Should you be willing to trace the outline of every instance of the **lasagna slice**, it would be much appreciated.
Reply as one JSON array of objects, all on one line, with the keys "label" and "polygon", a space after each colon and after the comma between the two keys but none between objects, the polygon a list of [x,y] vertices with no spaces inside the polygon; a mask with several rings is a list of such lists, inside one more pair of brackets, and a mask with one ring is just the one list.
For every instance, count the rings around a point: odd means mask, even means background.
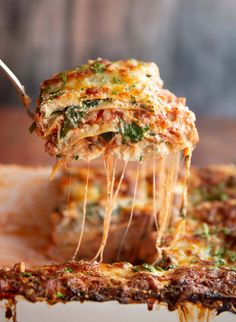
[{"label": "lasagna slice", "polygon": [[195,116],[185,105],[185,99],[177,97],[170,92],[162,88],[163,83],[160,77],[158,67],[153,63],[147,63],[133,59],[113,62],[102,59],[88,60],[88,63],[55,75],[42,83],[35,118],[37,133],[46,140],[46,152],[66,162],[79,159],[87,161],[107,154],[114,155],[119,159],[132,161],[140,160],[144,157],[165,155],[188,148],[192,150],[198,139],[195,123]]}]

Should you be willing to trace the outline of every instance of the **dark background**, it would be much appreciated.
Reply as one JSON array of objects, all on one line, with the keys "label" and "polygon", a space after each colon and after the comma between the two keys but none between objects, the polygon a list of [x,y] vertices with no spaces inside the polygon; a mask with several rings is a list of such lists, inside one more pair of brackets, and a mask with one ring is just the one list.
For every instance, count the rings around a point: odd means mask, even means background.
[{"label": "dark background", "polygon": [[[206,115],[236,117],[236,0],[0,0],[0,56],[18,76],[34,100],[36,99],[40,82],[54,73],[74,66],[84,62],[89,58],[104,57],[112,60],[133,57],[149,61],[154,61],[159,65],[162,77],[166,86],[180,96],[187,96],[188,104],[198,115]],[[0,74],[0,107],[19,104],[16,94],[8,82]]]}]

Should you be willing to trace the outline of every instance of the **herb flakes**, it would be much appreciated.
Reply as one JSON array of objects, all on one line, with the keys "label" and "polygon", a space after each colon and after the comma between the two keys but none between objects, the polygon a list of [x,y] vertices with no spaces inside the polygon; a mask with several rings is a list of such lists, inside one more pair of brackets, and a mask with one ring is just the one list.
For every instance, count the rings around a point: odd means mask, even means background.
[{"label": "herb flakes", "polygon": [[71,268],[65,268],[64,271],[66,273],[72,273],[73,271],[73,269]]},{"label": "herb flakes", "polygon": [[122,82],[119,78],[115,77],[113,77],[112,80],[113,83],[117,84],[121,84]]},{"label": "herb flakes", "polygon": [[24,277],[28,277],[26,278],[31,277],[33,276],[32,273],[28,272],[24,272],[20,274]]},{"label": "herb flakes", "polygon": [[151,273],[157,273],[165,271],[160,267],[159,266],[155,266],[145,263],[144,263],[141,265],[133,267],[133,271],[137,272],[146,271],[150,272]]},{"label": "herb flakes", "polygon": [[203,224],[202,228],[203,226],[203,237],[207,239],[208,241],[210,238],[210,230],[208,224],[204,223]]},{"label": "herb flakes", "polygon": [[59,292],[58,292],[55,294],[57,298],[62,299],[66,298],[65,297],[65,295],[63,293]]},{"label": "herb flakes", "polygon": [[91,66],[91,70],[96,74],[104,72],[106,67],[107,66],[103,65],[105,64],[99,61],[95,61]]},{"label": "herb flakes", "polygon": [[59,75],[60,79],[64,82],[64,85],[67,81],[67,74],[65,72],[61,72]]}]

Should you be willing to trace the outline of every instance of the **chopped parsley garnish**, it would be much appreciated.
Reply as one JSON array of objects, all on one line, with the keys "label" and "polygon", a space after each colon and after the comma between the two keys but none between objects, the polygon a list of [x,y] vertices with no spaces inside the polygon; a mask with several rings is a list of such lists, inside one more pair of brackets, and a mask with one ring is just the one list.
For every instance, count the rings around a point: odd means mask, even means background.
[{"label": "chopped parsley garnish", "polygon": [[219,257],[220,258],[216,258],[214,261],[214,266],[216,267],[220,267],[225,265],[226,263],[224,259]]},{"label": "chopped parsley garnish", "polygon": [[210,232],[209,227],[206,223],[203,223],[203,237],[207,239],[208,241],[210,237]]},{"label": "chopped parsley garnish", "polygon": [[230,229],[226,227],[222,227],[220,230],[220,232],[221,232],[226,236],[230,235],[231,234],[231,230]]},{"label": "chopped parsley garnish", "polygon": [[88,67],[88,65],[86,64],[82,64],[84,65],[80,65],[75,67],[76,71],[82,72],[83,71],[87,69]]},{"label": "chopped parsley garnish", "polygon": [[138,272],[143,271],[147,271],[153,273],[163,272],[164,271],[161,267],[157,266],[155,266],[145,263],[141,264],[143,265],[135,266],[133,269],[133,271]]},{"label": "chopped parsley garnish", "polygon": [[43,88],[43,92],[44,92],[50,95],[50,99],[54,98],[54,97],[58,96],[63,89],[66,84],[67,80],[67,74],[65,72],[61,72],[60,74],[59,72],[59,77],[62,82],[64,82],[58,87],[57,85],[56,89],[54,86],[49,85]]},{"label": "chopped parsley garnish", "polygon": [[119,78],[115,77],[114,76],[112,80],[113,82],[113,83],[117,84],[121,84],[122,82]]},{"label": "chopped parsley garnish", "polygon": [[146,74],[146,77],[151,78],[153,76],[150,74]]},{"label": "chopped parsley garnish", "polygon": [[226,255],[227,250],[223,247],[218,248],[216,251],[215,249],[215,254],[214,255],[219,258],[220,258]]},{"label": "chopped parsley garnish", "polygon": [[133,122],[129,124],[126,123],[122,120],[121,119],[120,126],[120,132],[122,135],[123,139],[123,143],[131,142],[132,143],[136,143],[142,140],[144,133],[148,131],[149,127],[147,126],[146,126],[143,128],[138,125],[134,122]]},{"label": "chopped parsley garnish", "polygon": [[32,123],[28,130],[29,130],[30,133],[33,133],[35,131],[36,127],[36,122],[32,122]]},{"label": "chopped parsley garnish", "polygon": [[32,277],[32,273],[28,272],[24,272],[20,274],[24,277]]},{"label": "chopped parsley garnish", "polygon": [[67,81],[67,76],[65,72],[63,72],[59,74],[59,76],[64,83],[68,82]]},{"label": "chopped parsley garnish", "polygon": [[101,134],[101,136],[104,140],[108,142],[112,140],[112,139],[115,135],[115,133],[113,132],[108,132]]},{"label": "chopped parsley garnish", "polygon": [[74,158],[76,161],[79,160],[79,155],[74,155]]},{"label": "chopped parsley garnish", "polygon": [[59,292],[57,292],[56,295],[57,298],[63,299],[65,296],[63,293]]},{"label": "chopped parsley garnish", "polygon": [[214,200],[225,201],[229,199],[228,195],[224,192],[225,186],[224,182],[219,184],[213,187],[199,187],[199,188],[194,190],[191,195],[190,198],[193,205],[196,205],[203,201],[216,201]]},{"label": "chopped parsley garnish", "polygon": [[73,269],[71,268],[66,268],[65,267],[64,272],[68,273],[72,273],[73,271]]},{"label": "chopped parsley garnish", "polygon": [[95,61],[91,66],[91,70],[95,73],[98,74],[96,73],[101,73],[105,71],[106,66],[104,65],[105,64],[99,61]]},{"label": "chopped parsley garnish", "polygon": [[230,262],[234,263],[236,260],[236,252],[230,251],[228,251],[228,254]]}]

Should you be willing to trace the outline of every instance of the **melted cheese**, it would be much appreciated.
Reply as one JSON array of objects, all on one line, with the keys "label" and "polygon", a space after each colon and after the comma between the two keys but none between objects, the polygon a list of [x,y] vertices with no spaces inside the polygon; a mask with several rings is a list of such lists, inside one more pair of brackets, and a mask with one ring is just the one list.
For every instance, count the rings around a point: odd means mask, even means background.
[{"label": "melted cheese", "polygon": [[135,183],[133,197],[131,211],[129,219],[125,232],[121,241],[120,247],[118,253],[118,258],[119,260],[121,250],[123,245],[129,229],[133,218],[133,216],[135,205],[137,191],[139,178],[140,168],[140,163],[138,163],[136,174],[136,178]]},{"label": "melted cheese", "polygon": [[[42,84],[38,108],[35,118],[38,133],[47,140],[46,149],[51,155],[57,155],[61,158],[57,165],[66,164],[71,161],[77,156],[87,162],[103,155],[107,182],[107,190],[102,239],[101,244],[94,259],[103,260],[103,253],[107,241],[112,212],[117,201],[120,188],[128,161],[136,161],[153,158],[153,175],[152,194],[153,216],[157,230],[156,247],[158,252],[162,246],[162,240],[167,229],[171,225],[175,225],[176,221],[172,220],[174,191],[174,187],[178,176],[180,151],[184,151],[186,159],[186,172],[185,187],[187,184],[188,172],[190,161],[189,155],[197,141],[198,137],[195,125],[195,117],[185,104],[185,99],[177,97],[169,91],[162,88],[163,83],[160,77],[158,67],[153,63],[147,63],[132,59],[113,62],[101,59],[87,61],[85,65],[55,75]],[[124,241],[132,220],[134,210],[139,178],[140,166],[138,165],[130,217],[120,246]],[[79,248],[83,234],[88,194],[88,172],[85,190],[81,233],[74,258]],[[115,192],[116,166],[119,159],[124,161],[124,168]],[[185,188],[182,196],[181,215],[185,217],[187,197],[187,188]],[[179,235],[184,228],[184,221],[178,218],[176,227]],[[105,133],[112,133],[111,139],[103,138]],[[161,159],[160,166],[157,167],[157,159]]]},{"label": "melted cheese", "polygon": [[103,234],[101,244],[99,249],[97,253],[93,259],[93,261],[97,260],[99,257],[99,262],[103,262],[103,256],[104,248],[105,248],[108,236],[111,218],[112,213],[113,209],[113,195],[115,178],[117,159],[114,160],[110,155],[105,155],[104,157],[105,163],[105,167],[107,175],[107,198],[105,212],[104,217],[103,230]]},{"label": "melted cheese", "polygon": [[195,304],[188,302],[185,303],[180,305],[179,304],[178,311],[179,322],[212,322],[215,316],[216,316],[216,312],[207,308],[205,308],[200,304]]},{"label": "melted cheese", "polygon": [[[158,250],[161,245],[161,241],[165,231],[168,226],[170,219],[172,209],[173,197],[173,191],[178,172],[179,162],[179,153],[168,156],[168,160],[165,156],[163,160],[164,167],[160,184],[161,188],[160,193],[160,208],[158,219],[158,229],[157,233],[156,246]],[[169,163],[166,162],[169,161]]]},{"label": "melted cheese", "polygon": [[[78,105],[79,100],[85,96],[93,98],[102,98],[111,97],[120,101],[129,100],[132,96],[135,97],[140,101],[146,101],[148,96],[152,103],[156,103],[158,90],[162,87],[163,83],[160,77],[158,67],[153,63],[145,63],[134,59],[111,62],[99,59],[96,61],[89,61],[87,65],[83,65],[83,69],[81,72],[80,68],[67,71],[63,73],[65,81],[61,79],[62,74],[55,74],[52,79],[47,80],[42,84],[41,91],[41,109],[47,116],[54,111],[66,107],[64,106]],[[51,93],[59,91],[59,95],[52,98]],[[96,70],[96,65],[101,67],[100,70]]]},{"label": "melted cheese", "polygon": [[72,259],[75,260],[80,248],[84,232],[85,221],[86,215],[87,205],[88,187],[89,182],[90,168],[90,161],[88,164],[87,175],[85,188],[84,197],[83,211],[81,227],[80,234],[77,246],[74,254]]}]

